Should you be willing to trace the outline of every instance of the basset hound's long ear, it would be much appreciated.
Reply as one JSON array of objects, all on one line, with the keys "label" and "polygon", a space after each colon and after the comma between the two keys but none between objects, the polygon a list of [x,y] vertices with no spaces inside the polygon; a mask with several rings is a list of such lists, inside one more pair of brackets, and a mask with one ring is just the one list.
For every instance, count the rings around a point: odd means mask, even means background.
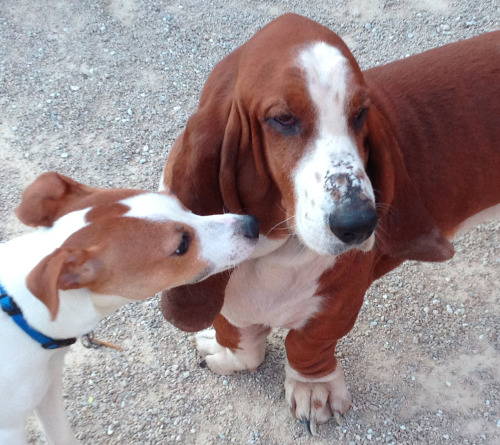
[{"label": "basset hound's long ear", "polygon": [[229,119],[233,98],[235,81],[237,76],[238,51],[235,51],[218,63],[210,75],[202,92],[198,109],[189,119],[185,129],[175,142],[169,154],[163,176],[163,181],[165,188],[175,194],[186,207],[195,213],[203,215],[222,213],[224,209],[224,204],[219,184],[219,179],[221,159],[221,151]]},{"label": "basset hound's long ear", "polygon": [[21,202],[15,211],[16,215],[22,223],[34,227],[43,226],[50,227],[61,216],[69,212],[74,206],[77,201],[92,192],[92,188],[77,182],[70,178],[55,172],[48,172],[41,175],[24,191]]},{"label": "basset hound's long ear", "polygon": [[281,194],[270,173],[265,156],[264,143],[262,139],[261,125],[256,116],[252,116],[238,97],[233,100],[227,124],[221,149],[221,165],[219,178],[221,191],[224,203],[226,209],[233,213],[253,214],[258,218],[261,233],[267,234],[270,230],[278,225],[285,217],[283,209],[278,204],[281,200]]},{"label": "basset hound's long ear", "polygon": [[[202,215],[222,213],[230,207],[233,212],[235,207],[240,207],[236,190],[232,196],[224,196],[228,201],[227,206],[224,201],[220,184],[221,162],[221,155],[223,143],[228,149],[230,143],[238,144],[240,127],[237,122],[232,122],[229,117],[233,101],[234,87],[237,75],[238,49],[218,63],[209,77],[202,93],[198,109],[189,119],[185,130],[176,140],[166,163],[163,180],[165,188],[175,194],[186,207],[195,213]],[[162,315],[176,327],[185,331],[193,332],[209,327],[219,313],[223,305],[225,288],[229,279],[229,273],[214,275],[199,283],[177,287],[163,292],[161,302]]]},{"label": "basset hound's long ear", "polygon": [[454,253],[453,245],[444,236],[433,220],[423,203],[408,174],[400,149],[387,121],[378,109],[374,105],[369,112],[367,120],[368,132],[365,142],[369,151],[367,171],[374,189],[380,221],[377,233],[377,244],[383,253],[393,258],[423,261],[444,261],[450,259]]},{"label": "basset hound's long ear", "polygon": [[230,275],[225,273],[211,276],[201,282],[194,284],[186,285],[171,289],[162,293],[161,304],[162,316],[177,328],[187,332],[196,332],[210,327],[220,312],[223,306],[225,289]]}]

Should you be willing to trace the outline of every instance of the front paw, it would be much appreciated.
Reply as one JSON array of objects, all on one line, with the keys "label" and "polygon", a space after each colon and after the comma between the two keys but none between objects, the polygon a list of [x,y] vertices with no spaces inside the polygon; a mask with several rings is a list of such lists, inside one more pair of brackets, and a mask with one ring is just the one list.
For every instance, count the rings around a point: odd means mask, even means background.
[{"label": "front paw", "polygon": [[351,405],[352,399],[346,385],[345,378],[340,362],[338,362],[336,370],[332,373],[319,379],[308,379],[290,367],[287,362],[286,367],[285,392],[287,402],[294,417],[305,422],[308,429],[312,435],[317,435],[317,424],[323,423],[327,421],[333,416],[340,425],[341,421],[341,415],[345,414]]},{"label": "front paw", "polygon": [[243,347],[233,350],[222,346],[217,342],[215,329],[207,329],[194,335],[194,342],[200,354],[205,360],[206,365],[215,373],[221,375],[232,375],[234,372],[246,370],[254,371],[259,366],[263,359],[264,351],[260,351],[255,348],[247,348]]}]

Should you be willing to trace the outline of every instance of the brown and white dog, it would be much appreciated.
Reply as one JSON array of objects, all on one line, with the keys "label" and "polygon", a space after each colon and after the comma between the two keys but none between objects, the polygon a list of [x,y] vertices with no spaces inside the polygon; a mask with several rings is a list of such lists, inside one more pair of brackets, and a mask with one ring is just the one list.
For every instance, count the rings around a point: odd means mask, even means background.
[{"label": "brown and white dog", "polygon": [[198,108],[175,143],[164,170],[163,186],[175,193],[185,205],[202,215],[227,211],[257,215],[260,223],[260,242],[254,255],[228,275],[216,275],[199,284],[182,287],[162,295],[162,309],[165,317],[183,330],[196,331],[214,324],[215,330],[197,334],[197,347],[214,373],[228,374],[258,367],[264,358],[265,338],[272,327],[287,327],[286,399],[295,417],[309,421],[314,434],[317,424],[347,411],[351,402],[342,370],[334,355],[337,342],[352,329],[370,283],[406,260],[443,261],[453,257],[452,239],[458,231],[500,214],[500,32],[494,32],[362,72],[343,40],[330,30],[306,18],[290,14],[273,21],[217,65],[207,80]]},{"label": "brown and white dog", "polygon": [[38,230],[0,245],[0,358],[0,445],[21,445],[27,443],[23,426],[29,413],[35,409],[49,444],[69,445],[77,443],[65,414],[62,395],[62,377],[64,354],[76,338],[90,332],[103,317],[126,303],[144,299],[169,287],[197,281],[233,266],[250,255],[258,243],[258,224],[254,217],[231,215],[198,216],[183,208],[172,195],[135,190],[90,188],[56,173],[47,173],[39,177],[25,192],[16,213],[20,220]]}]

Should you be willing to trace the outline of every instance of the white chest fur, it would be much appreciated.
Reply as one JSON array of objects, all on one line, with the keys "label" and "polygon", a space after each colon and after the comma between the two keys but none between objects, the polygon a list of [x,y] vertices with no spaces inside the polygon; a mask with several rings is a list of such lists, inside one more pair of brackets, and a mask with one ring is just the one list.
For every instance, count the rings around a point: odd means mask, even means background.
[{"label": "white chest fur", "polygon": [[273,327],[284,327],[290,329],[300,328],[313,314],[319,310],[322,303],[322,297],[315,295],[319,278],[323,272],[334,265],[336,257],[318,255],[299,242],[297,238],[293,237],[276,250],[264,256],[246,261],[239,266],[232,274],[228,284],[222,313],[230,322],[239,327],[244,327],[254,324],[261,324]]}]

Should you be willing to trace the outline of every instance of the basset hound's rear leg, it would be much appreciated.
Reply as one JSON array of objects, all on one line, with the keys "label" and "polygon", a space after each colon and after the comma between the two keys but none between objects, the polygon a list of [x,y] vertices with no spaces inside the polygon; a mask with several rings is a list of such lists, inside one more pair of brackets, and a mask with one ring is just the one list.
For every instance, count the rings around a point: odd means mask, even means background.
[{"label": "basset hound's rear leg", "polygon": [[230,375],[237,371],[241,371],[245,370],[254,371],[261,364],[264,359],[265,351],[265,340],[270,331],[270,327],[259,325],[253,325],[243,328],[238,328],[229,323],[223,316],[219,315],[214,323],[215,329],[208,329],[200,332],[195,335],[195,344],[200,354],[204,359],[203,365],[208,366],[214,373],[222,375]]}]

